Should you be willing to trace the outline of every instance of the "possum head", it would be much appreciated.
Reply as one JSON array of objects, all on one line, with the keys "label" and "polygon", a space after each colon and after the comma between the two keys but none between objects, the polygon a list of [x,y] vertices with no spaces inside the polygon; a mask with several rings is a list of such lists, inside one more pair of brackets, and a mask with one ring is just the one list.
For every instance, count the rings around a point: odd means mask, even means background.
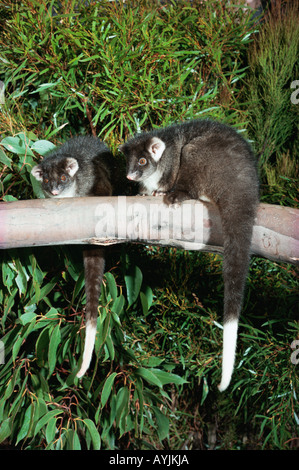
[{"label": "possum head", "polygon": [[160,138],[147,135],[143,137],[142,135],[136,137],[119,147],[120,151],[125,154],[127,162],[127,177],[129,180],[143,182],[152,177],[158,170],[160,160],[166,147],[165,143]]},{"label": "possum head", "polygon": [[79,168],[78,162],[75,158],[69,157],[55,161],[55,159],[50,157],[44,159],[42,163],[32,168],[31,173],[41,184],[42,189],[46,197],[74,197],[76,192],[76,185],[75,176]]}]

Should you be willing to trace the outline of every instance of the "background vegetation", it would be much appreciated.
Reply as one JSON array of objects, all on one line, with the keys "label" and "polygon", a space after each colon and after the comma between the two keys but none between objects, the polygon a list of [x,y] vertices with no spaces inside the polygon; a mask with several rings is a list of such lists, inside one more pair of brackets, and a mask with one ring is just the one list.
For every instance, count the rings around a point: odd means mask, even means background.
[{"label": "background vegetation", "polygon": [[[236,368],[229,391],[221,394],[216,389],[220,379],[223,289],[220,256],[164,248],[127,246],[111,248],[99,309],[96,355],[89,373],[80,381],[75,377],[84,339],[84,294],[83,271],[80,249],[71,246],[12,250],[2,252],[2,277],[0,281],[1,329],[0,337],[5,347],[5,364],[0,365],[0,445],[28,449],[288,449],[298,446],[298,385],[291,344],[298,337],[297,306],[298,272],[294,267],[256,258],[252,259],[241,323]],[[31,167],[53,146],[76,134],[93,133],[106,141],[123,167],[116,145],[138,130],[196,117],[213,117],[233,125],[252,141],[260,160],[262,201],[298,207],[297,190],[298,106],[291,102],[291,83],[298,78],[298,2],[279,2],[258,21],[250,11],[218,1],[139,2],[77,1],[51,2],[33,0],[25,2],[0,1],[0,79],[6,86],[0,107],[0,189],[2,202],[39,196],[30,176]]]}]

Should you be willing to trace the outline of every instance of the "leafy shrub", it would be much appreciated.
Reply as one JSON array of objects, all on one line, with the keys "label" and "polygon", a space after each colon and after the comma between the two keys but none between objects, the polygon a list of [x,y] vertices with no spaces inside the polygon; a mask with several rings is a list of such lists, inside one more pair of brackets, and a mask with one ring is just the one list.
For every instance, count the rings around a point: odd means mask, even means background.
[{"label": "leafy shrub", "polygon": [[[240,9],[227,9],[222,2],[193,2],[192,6],[187,2],[169,2],[165,5],[144,1],[134,1],[129,4],[101,1],[87,4],[71,0],[61,6],[32,0],[7,7],[6,16],[0,41],[0,76],[6,87],[6,96],[11,112],[1,117],[3,132],[11,132],[15,125],[25,127],[48,139],[58,131],[61,135],[89,131],[113,142],[124,138],[130,132],[143,128],[198,116],[209,111],[216,117],[223,118],[229,116],[232,123],[240,123],[237,103],[240,79],[245,75],[242,61],[250,35],[249,15],[244,15]],[[17,111],[19,123],[14,123],[11,119],[12,111]]]},{"label": "leafy shrub", "polygon": [[[296,155],[298,147],[298,106],[292,102],[291,97],[293,90],[291,86],[294,81],[298,79],[299,73],[298,59],[299,43],[298,25],[299,21],[298,1],[285,2],[275,0],[249,49],[248,63],[249,67],[246,78],[245,94],[248,100],[248,130],[250,137],[254,139],[254,144],[257,152],[260,156],[261,175],[270,187],[276,187],[271,192],[271,197],[278,188],[285,188],[286,193],[296,186],[293,178],[298,178],[298,164]],[[291,192],[291,199],[295,197],[294,191]]]},{"label": "leafy shrub", "polygon": [[[58,250],[22,250],[21,254],[13,251],[5,256],[2,265],[3,271],[0,293],[1,303],[4,307],[1,325],[5,350],[5,362],[0,371],[0,407],[1,413],[0,437],[1,443],[7,438],[16,445],[22,442],[22,448],[29,449],[35,448],[58,449],[105,448],[112,449],[119,446],[115,441],[125,435],[134,435],[136,442],[149,447],[150,443],[142,444],[142,435],[150,430],[162,440],[168,435],[169,423],[167,415],[161,412],[161,407],[166,408],[167,391],[163,388],[169,383],[183,385],[186,380],[171,372],[174,365],[154,356],[143,355],[141,347],[122,325],[128,306],[123,295],[119,291],[112,273],[107,271],[99,309],[98,334],[95,348],[97,356],[90,373],[80,381],[74,376],[78,368],[77,362],[81,355],[83,337],[81,333],[80,307],[84,302],[82,268],[67,249],[62,253]],[[135,268],[134,276],[129,271],[125,276],[129,306],[142,296],[143,313],[147,313],[152,303],[152,294],[150,289],[140,293],[142,278],[141,271]],[[56,254],[56,273],[47,272],[39,265],[49,263],[49,256],[53,259]],[[60,271],[62,262],[67,263],[64,272]]]}]

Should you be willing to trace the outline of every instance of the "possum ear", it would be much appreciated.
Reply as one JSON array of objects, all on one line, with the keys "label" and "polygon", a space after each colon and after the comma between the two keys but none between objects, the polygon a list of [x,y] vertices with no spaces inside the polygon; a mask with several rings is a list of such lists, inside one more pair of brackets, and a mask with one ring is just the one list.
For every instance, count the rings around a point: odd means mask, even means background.
[{"label": "possum ear", "polygon": [[40,165],[37,165],[32,168],[31,173],[36,179],[36,180],[41,181],[43,180],[43,173],[42,169]]},{"label": "possum ear", "polygon": [[156,137],[152,137],[154,138],[151,138],[148,148],[148,150],[152,158],[157,162],[161,159],[163,153],[166,147],[165,143],[160,139]]},{"label": "possum ear", "polygon": [[66,172],[72,177],[74,176],[77,171],[78,171],[79,167],[77,160],[74,158],[67,158],[66,161]]}]

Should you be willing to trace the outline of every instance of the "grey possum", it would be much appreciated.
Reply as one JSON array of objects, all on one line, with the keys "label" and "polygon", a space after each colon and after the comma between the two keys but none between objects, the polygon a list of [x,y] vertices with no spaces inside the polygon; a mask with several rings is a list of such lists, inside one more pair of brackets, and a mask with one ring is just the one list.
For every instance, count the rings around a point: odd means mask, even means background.
[{"label": "grey possum", "polygon": [[[41,183],[41,187],[46,197],[56,198],[71,197],[102,196],[111,196],[113,191],[112,182],[113,170],[112,155],[107,147],[100,139],[89,136],[78,136],[71,139],[53,151],[43,159],[41,163],[33,167],[31,171],[32,175]],[[98,305],[105,264],[105,248],[88,246],[83,249],[86,301],[86,328],[84,349],[82,363],[76,377],[82,377],[88,369],[91,360],[95,342],[98,312]]]},{"label": "grey possum", "polygon": [[192,199],[210,201],[217,205],[220,213],[224,238],[223,261],[224,296],[222,376],[218,389],[223,392],[230,383],[234,367],[239,317],[243,301],[245,284],[249,267],[251,239],[256,212],[259,201],[259,184],[256,160],[250,145],[232,128],[216,121],[205,119],[201,120],[193,120],[144,133],[138,134],[118,148],[127,158],[127,179],[139,182],[142,194],[164,194],[163,199],[164,203],[169,205]]}]

